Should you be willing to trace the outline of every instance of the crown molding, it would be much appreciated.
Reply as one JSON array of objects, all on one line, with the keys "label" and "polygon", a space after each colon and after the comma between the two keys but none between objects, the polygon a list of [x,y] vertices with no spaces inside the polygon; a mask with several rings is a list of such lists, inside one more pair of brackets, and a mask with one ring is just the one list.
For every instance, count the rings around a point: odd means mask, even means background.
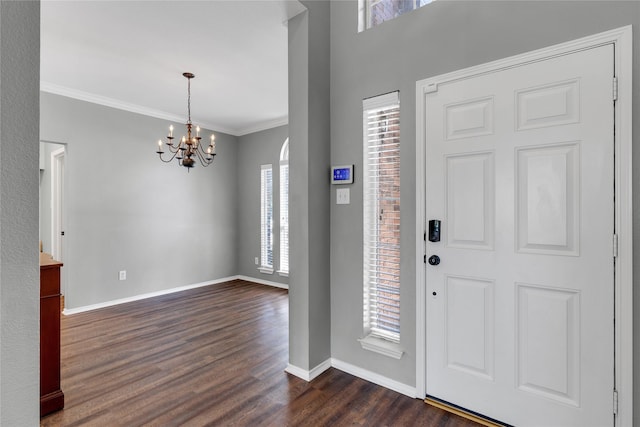
[{"label": "crown molding", "polygon": [[241,136],[261,131],[266,130],[285,125],[288,125],[288,116],[280,118],[262,122],[254,126],[244,128],[240,130],[236,136]]},{"label": "crown molding", "polygon": [[[185,119],[183,116],[178,116],[162,111],[153,109],[135,104],[127,103],[119,100],[55,84],[49,82],[41,81],[40,86],[41,91],[71,98],[113,108],[144,115],[179,123],[183,123]],[[235,136],[239,136],[249,132],[242,133],[242,130],[228,128],[211,123],[200,122],[200,127],[210,130],[228,134]]]}]

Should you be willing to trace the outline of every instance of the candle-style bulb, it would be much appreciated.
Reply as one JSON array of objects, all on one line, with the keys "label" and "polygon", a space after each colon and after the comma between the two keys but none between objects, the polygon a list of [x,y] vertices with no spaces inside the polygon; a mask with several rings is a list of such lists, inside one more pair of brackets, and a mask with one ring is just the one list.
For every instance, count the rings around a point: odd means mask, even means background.
[{"label": "candle-style bulb", "polygon": [[200,128],[198,125],[196,128],[196,136],[199,136],[200,132]]},{"label": "candle-style bulb", "polygon": [[169,130],[169,136],[172,137],[173,135],[173,129],[174,129],[173,125],[170,125]]}]

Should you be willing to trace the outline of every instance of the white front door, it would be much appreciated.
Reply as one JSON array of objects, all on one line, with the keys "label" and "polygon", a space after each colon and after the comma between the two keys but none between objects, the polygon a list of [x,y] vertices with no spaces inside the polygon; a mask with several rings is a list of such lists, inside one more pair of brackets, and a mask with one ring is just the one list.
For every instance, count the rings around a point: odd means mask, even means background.
[{"label": "white front door", "polygon": [[614,385],[614,264],[612,245],[614,231],[613,44],[603,46],[439,85],[435,91],[426,95],[425,125],[426,153],[426,220],[441,220],[441,240],[426,243],[427,258],[437,254],[441,263],[426,266],[426,394],[515,426],[613,426],[612,396]]}]

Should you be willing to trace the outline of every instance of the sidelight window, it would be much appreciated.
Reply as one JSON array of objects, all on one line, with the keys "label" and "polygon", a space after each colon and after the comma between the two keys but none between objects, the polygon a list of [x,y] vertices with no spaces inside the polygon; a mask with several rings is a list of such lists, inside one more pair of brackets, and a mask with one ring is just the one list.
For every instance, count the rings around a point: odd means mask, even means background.
[{"label": "sidelight window", "polygon": [[399,104],[398,91],[389,94],[363,100],[364,165],[363,170],[364,216],[364,318],[366,334],[394,342],[399,342],[400,336],[400,139]]},{"label": "sidelight window", "polygon": [[261,166],[261,249],[260,266],[259,270],[264,273],[273,273],[273,239],[274,235],[273,230],[273,189],[272,168],[272,164],[265,164]]}]

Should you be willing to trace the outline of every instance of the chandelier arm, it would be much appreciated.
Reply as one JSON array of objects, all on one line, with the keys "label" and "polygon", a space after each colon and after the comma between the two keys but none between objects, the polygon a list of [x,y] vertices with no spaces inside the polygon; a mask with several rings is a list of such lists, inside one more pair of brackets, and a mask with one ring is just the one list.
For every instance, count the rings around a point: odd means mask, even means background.
[{"label": "chandelier arm", "polygon": [[176,145],[178,146],[174,145],[168,145],[170,153],[177,153],[179,150],[180,144]]},{"label": "chandelier arm", "polygon": [[202,154],[200,149],[198,148],[193,151],[196,153],[196,156],[199,160],[200,164],[204,167],[208,166],[208,162],[204,159],[203,154]]},{"label": "chandelier arm", "polygon": [[162,154],[164,154],[164,152],[160,153],[158,153],[161,161],[165,163],[169,163],[174,160],[178,152],[178,151],[174,152],[170,159],[167,160],[163,159]]},{"label": "chandelier arm", "polygon": [[208,159],[208,154],[204,153],[199,147],[196,151],[199,158],[202,166],[206,167],[213,163],[213,157],[212,155],[210,159]]}]

